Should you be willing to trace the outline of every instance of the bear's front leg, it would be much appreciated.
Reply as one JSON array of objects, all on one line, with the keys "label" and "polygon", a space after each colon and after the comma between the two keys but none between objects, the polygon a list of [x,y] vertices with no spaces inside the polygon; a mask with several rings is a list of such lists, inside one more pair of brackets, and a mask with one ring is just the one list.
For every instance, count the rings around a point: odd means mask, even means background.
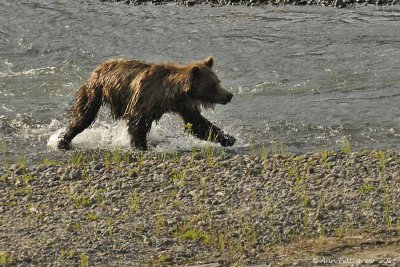
[{"label": "bear's front leg", "polygon": [[190,124],[192,125],[190,130],[192,134],[198,138],[203,140],[216,142],[220,143],[223,147],[231,146],[235,143],[236,139],[232,136],[224,133],[220,128],[214,125],[204,117],[201,115],[200,111],[191,111],[185,110],[187,111],[179,112],[184,121],[185,125]]},{"label": "bear's front leg", "polygon": [[147,135],[150,130],[152,123],[152,121],[147,119],[141,118],[137,120],[129,120],[127,124],[128,126],[128,132],[130,136],[130,141],[131,147],[134,147],[140,150],[145,151],[147,150]]}]

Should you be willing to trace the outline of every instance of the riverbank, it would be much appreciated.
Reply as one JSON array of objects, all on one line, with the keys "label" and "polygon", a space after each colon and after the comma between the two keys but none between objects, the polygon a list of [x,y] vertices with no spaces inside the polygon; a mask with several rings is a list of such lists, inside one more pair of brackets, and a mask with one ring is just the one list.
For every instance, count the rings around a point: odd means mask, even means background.
[{"label": "riverbank", "polygon": [[[261,264],[313,266],[342,257],[357,257],[364,260],[373,254],[374,260],[385,260],[386,266],[393,266],[400,261],[399,243],[400,239],[400,152],[386,151],[372,151],[354,152],[344,149],[339,153],[324,150],[318,153],[297,155],[279,154],[272,156],[265,151],[248,155],[240,155],[213,148],[206,148],[192,153],[176,154],[130,154],[118,150],[98,156],[76,152],[68,163],[47,160],[31,166],[22,160],[17,163],[1,162],[0,173],[0,256],[2,265],[37,266],[126,266],[149,265],[188,265],[213,264],[209,266]],[[367,250],[384,253],[370,254]]]},{"label": "riverbank", "polygon": [[376,5],[380,6],[385,5],[396,5],[400,3],[400,0],[100,0],[103,2],[112,2],[110,3],[121,2],[127,4],[139,5],[148,4],[153,4],[157,5],[169,3],[175,3],[181,5],[189,6],[193,6],[199,4],[208,4],[212,6],[225,5],[241,5],[248,6],[271,5],[311,5],[330,6],[342,8],[347,6],[362,5]]}]

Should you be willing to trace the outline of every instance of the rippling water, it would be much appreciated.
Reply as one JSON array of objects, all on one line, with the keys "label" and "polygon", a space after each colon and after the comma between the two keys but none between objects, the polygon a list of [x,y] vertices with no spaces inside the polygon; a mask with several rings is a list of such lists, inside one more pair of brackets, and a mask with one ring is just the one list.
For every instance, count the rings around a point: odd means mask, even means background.
[{"label": "rippling water", "polygon": [[[217,106],[214,112],[205,112],[206,117],[237,137],[238,142],[234,149],[240,150],[264,146],[276,142],[285,146],[285,150],[296,152],[312,152],[323,146],[336,149],[344,142],[350,142],[354,148],[398,149],[400,145],[400,7],[362,7],[343,9],[320,7],[272,7],[268,6],[253,8],[227,6],[214,8],[207,6],[184,7],[172,5],[160,6],[131,6],[90,1],[47,0],[25,1],[0,1],[0,131],[1,144],[12,158],[25,154],[32,157],[61,153],[54,150],[57,133],[65,126],[67,109],[81,83],[102,60],[112,57],[126,57],[152,62],[169,62],[184,63],[213,55],[216,59],[215,68],[224,85],[235,94],[233,101],[225,106]],[[74,140],[74,146],[79,149],[127,147],[129,143],[124,122],[112,122],[104,108],[97,122]],[[183,150],[204,146],[203,142],[185,136],[177,127],[181,122],[175,116],[164,116],[159,125],[154,125],[148,140],[155,150],[171,149]]]}]

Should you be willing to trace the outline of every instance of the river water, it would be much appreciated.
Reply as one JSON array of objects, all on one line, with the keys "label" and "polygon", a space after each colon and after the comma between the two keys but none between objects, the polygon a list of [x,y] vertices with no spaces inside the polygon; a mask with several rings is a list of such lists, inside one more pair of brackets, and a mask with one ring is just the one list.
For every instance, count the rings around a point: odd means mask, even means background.
[{"label": "river water", "polygon": [[[57,135],[66,123],[66,111],[71,104],[74,92],[100,62],[111,57],[124,57],[153,62],[174,62],[182,64],[211,55],[215,57],[215,70],[226,88],[235,93],[232,102],[225,106],[217,106],[214,111],[204,111],[205,116],[239,139],[233,150],[241,151],[280,144],[289,152],[314,152],[323,147],[338,149],[349,142],[354,149],[399,149],[400,143],[400,6],[378,7],[372,6],[341,9],[311,6],[301,7],[287,6],[277,7],[197,6],[190,8],[173,5],[155,6],[139,6],[105,3],[99,1],[39,0],[22,1],[0,0],[0,139],[3,157],[18,158],[22,156],[32,158],[59,156],[63,153],[55,150]],[[74,139],[73,146],[78,150],[128,148],[129,142],[124,122],[113,122],[104,107],[95,124]],[[150,131],[149,142],[153,150],[188,150],[208,144],[184,135],[179,118],[168,114]]]}]

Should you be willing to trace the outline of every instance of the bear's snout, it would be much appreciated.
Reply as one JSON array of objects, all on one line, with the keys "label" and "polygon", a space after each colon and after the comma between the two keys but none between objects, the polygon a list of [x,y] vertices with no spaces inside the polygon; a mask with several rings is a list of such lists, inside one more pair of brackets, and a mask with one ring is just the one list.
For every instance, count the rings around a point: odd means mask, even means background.
[{"label": "bear's snout", "polygon": [[224,105],[228,103],[232,100],[233,96],[233,94],[229,92],[228,91],[225,95],[223,100],[222,103]]}]

